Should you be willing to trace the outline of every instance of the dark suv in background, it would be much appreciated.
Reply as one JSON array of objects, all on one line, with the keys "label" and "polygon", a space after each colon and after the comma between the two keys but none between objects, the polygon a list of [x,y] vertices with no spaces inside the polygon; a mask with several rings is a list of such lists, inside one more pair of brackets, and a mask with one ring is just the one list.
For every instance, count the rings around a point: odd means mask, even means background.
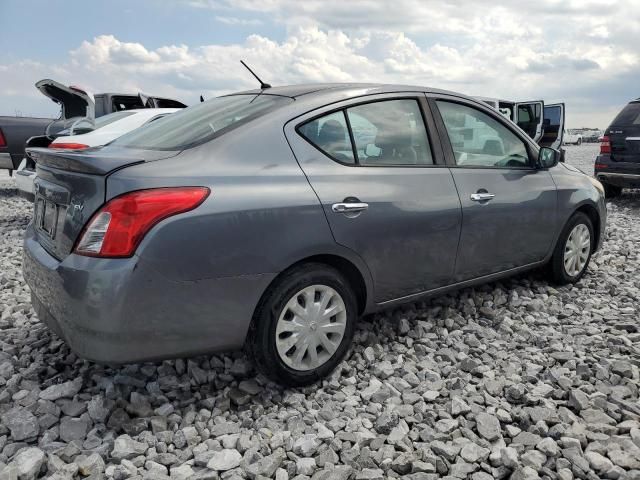
[{"label": "dark suv in background", "polygon": [[607,197],[618,196],[624,188],[640,188],[640,97],[625,106],[606,130],[602,139],[600,153],[596,160],[595,167],[595,175],[605,187]]}]

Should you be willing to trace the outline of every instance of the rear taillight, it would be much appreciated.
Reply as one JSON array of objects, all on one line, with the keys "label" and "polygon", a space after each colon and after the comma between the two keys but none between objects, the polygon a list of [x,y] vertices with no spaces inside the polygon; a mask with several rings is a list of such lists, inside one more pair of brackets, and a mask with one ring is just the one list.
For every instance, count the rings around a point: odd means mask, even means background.
[{"label": "rear taillight", "polygon": [[5,138],[1,129],[0,130],[0,147],[6,147],[6,142]]},{"label": "rear taillight", "polygon": [[67,143],[61,142],[59,143],[51,143],[48,148],[57,149],[84,149],[89,148],[89,145],[77,143]]},{"label": "rear taillight", "polygon": [[603,154],[609,154],[611,153],[611,149],[610,138],[607,136],[603,136],[601,142],[600,149],[600,153]]},{"label": "rear taillight", "polygon": [[596,169],[594,170],[606,169],[608,166],[605,164],[599,163],[595,163],[594,168]]},{"label": "rear taillight", "polygon": [[137,247],[148,231],[159,222],[171,216],[192,210],[198,206],[206,199],[211,191],[205,187],[170,187],[136,191],[122,195],[111,200],[95,213],[81,234],[74,250],[79,255],[114,258],[129,257],[133,255]]}]

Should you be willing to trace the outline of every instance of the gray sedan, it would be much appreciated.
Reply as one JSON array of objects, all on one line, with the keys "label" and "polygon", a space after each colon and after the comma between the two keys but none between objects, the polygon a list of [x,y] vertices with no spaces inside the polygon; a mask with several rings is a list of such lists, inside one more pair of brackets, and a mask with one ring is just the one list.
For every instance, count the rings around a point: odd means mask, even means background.
[{"label": "gray sedan", "polygon": [[536,145],[521,129],[485,104],[459,94],[420,87],[361,84],[328,84],[269,88],[220,97],[186,109],[127,134],[106,147],[75,151],[29,149],[29,154],[37,163],[34,220],[26,232],[24,270],[38,316],[80,356],[99,362],[116,363],[152,360],[246,347],[257,368],[276,381],[290,385],[308,384],[330,373],[347,354],[358,317],[380,309],[546,265],[552,279],[559,283],[578,282],[603,238],[606,214],[602,184],[560,161],[560,152]]}]

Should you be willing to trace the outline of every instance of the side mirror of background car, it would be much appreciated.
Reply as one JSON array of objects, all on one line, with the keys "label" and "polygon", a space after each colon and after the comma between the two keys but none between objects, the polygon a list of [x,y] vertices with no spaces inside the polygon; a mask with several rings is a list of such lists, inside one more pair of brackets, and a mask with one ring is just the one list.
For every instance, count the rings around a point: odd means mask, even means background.
[{"label": "side mirror of background car", "polygon": [[548,147],[541,147],[539,151],[538,162],[538,166],[543,169],[550,168],[556,166],[559,162],[562,156],[561,152],[552,148]]}]

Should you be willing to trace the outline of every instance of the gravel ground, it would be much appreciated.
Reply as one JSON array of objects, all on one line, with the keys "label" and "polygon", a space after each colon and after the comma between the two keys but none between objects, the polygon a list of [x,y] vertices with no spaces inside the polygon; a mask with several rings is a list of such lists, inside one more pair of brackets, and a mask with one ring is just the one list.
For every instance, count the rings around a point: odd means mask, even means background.
[{"label": "gravel ground", "polygon": [[[640,355],[640,275],[640,194],[628,192],[609,204],[607,240],[580,284],[555,289],[536,272],[377,315],[360,323],[351,356],[323,384],[300,390],[283,390],[256,376],[241,353],[112,368],[81,361],[37,320],[30,305],[28,289],[21,276],[21,236],[31,214],[31,205],[16,196],[11,178],[0,177],[0,480],[46,476],[53,478],[256,479],[378,479],[404,476],[410,479],[461,478],[562,479],[640,479],[640,403],[638,398]],[[590,172],[598,146],[567,147],[568,161]]]}]

